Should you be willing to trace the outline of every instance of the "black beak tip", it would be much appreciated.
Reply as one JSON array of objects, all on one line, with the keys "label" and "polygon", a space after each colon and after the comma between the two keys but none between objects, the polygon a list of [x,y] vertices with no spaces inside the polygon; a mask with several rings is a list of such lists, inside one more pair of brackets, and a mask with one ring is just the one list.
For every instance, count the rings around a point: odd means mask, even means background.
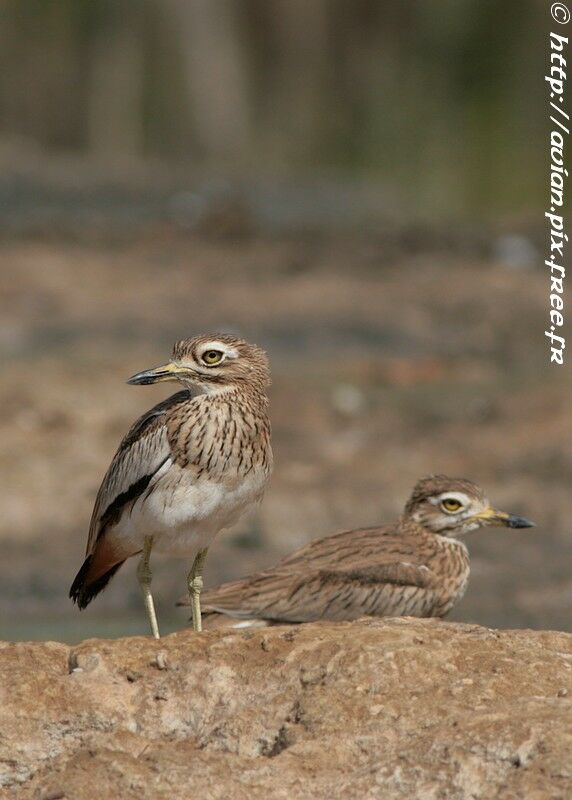
[{"label": "black beak tip", "polygon": [[126,382],[127,384],[132,385],[148,385],[153,383],[155,381],[150,377],[146,376],[142,373],[138,373],[130,377]]},{"label": "black beak tip", "polygon": [[508,527],[517,529],[520,528],[526,528],[535,527],[535,523],[523,517],[511,515],[508,520]]}]

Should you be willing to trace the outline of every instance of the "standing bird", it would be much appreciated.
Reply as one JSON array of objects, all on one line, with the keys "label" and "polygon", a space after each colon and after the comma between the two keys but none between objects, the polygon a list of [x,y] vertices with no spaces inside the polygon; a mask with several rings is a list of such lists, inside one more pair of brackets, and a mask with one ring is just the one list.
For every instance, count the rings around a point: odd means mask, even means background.
[{"label": "standing bird", "polygon": [[229,625],[241,627],[278,623],[299,623],[320,620],[342,621],[367,616],[398,616],[443,617],[465,593],[470,571],[468,549],[457,537],[483,526],[531,527],[534,522],[493,509],[482,489],[471,481],[438,475],[422,479],[416,484],[400,519],[393,525],[347,531],[312,542],[286,558],[275,567],[205,592],[204,602],[209,624],[213,627]]},{"label": "standing bird", "polygon": [[127,558],[142,553],[137,572],[153,635],[160,638],[151,589],[150,557],[152,549],[180,556],[195,556],[187,581],[195,630],[201,631],[200,593],[202,588],[202,572],[209,545],[219,531],[233,524],[247,508],[261,499],[273,468],[266,389],[271,381],[266,353],[256,346],[230,335],[203,335],[176,343],[170,363],[132,376],[127,383],[139,385],[178,380],[185,388],[155,406],[134,424],[121,443],[99,489],[90,524],[86,558],[70,589],[70,597],[82,610],[102,590]]}]

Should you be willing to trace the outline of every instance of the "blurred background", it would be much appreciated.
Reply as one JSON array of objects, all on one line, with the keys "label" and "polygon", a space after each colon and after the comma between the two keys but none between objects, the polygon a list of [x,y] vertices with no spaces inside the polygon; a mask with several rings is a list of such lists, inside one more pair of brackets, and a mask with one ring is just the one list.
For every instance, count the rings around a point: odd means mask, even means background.
[{"label": "blurred background", "polygon": [[[469,477],[485,485],[494,504],[537,521],[533,531],[484,530],[471,536],[472,576],[468,592],[451,617],[493,626],[572,629],[571,525],[572,429],[570,368],[549,366],[545,333],[549,285],[543,263],[548,176],[545,81],[550,8],[539,0],[121,0],[2,0],[0,20],[0,381],[3,505],[0,520],[0,637],[76,639],[147,631],[133,564],[126,564],[105,593],[81,615],[67,598],[68,587],[83,559],[88,522],[99,483],[122,435],[136,417],[168,394],[168,387],[126,387],[127,376],[165,360],[175,339],[206,331],[236,331],[268,349],[273,369],[272,406],[276,471],[263,505],[212,546],[205,578],[207,586],[261,568],[317,536],[395,519],[416,479],[433,471]],[[175,609],[189,564],[156,557],[153,581],[164,631],[182,627],[186,612]]]}]

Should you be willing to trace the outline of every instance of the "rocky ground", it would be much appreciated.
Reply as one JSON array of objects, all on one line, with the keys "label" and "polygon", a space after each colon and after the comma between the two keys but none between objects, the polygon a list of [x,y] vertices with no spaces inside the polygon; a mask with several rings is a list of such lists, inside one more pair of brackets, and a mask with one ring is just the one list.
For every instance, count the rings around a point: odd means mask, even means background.
[{"label": "rocky ground", "polygon": [[421,800],[564,800],[572,795],[572,635],[563,633],[532,631],[499,631],[475,626],[409,618],[272,628],[249,632],[177,633],[157,642],[148,638],[86,641],[73,647],[53,642],[0,645],[0,797],[22,800],[90,800],[95,796],[157,800],[183,798],[283,798],[289,800],[340,797]]}]

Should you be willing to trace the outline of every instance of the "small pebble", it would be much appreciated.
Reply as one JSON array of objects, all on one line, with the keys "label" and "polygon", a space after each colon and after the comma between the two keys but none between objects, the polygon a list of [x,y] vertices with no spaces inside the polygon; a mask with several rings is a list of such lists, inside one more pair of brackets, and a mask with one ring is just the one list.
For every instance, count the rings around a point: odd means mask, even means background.
[{"label": "small pebble", "polygon": [[168,668],[167,657],[165,651],[159,651],[156,656],[155,662],[156,666],[159,670],[165,670]]}]

